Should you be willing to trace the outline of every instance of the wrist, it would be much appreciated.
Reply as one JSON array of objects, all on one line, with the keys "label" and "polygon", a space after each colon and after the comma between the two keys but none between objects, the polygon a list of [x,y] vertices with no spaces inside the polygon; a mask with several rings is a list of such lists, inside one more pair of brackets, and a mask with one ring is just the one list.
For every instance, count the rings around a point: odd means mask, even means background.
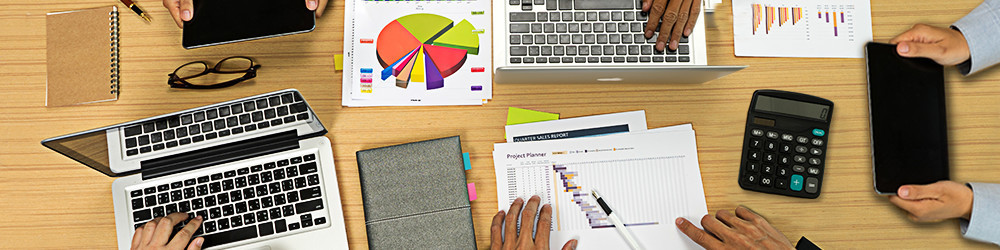
[{"label": "wrist", "polygon": [[962,217],[966,220],[971,220],[971,215],[973,207],[974,197],[974,193],[971,187],[967,184],[965,185],[967,189],[967,191],[966,189],[968,199],[965,200],[963,206],[961,206],[965,209],[963,209]]}]

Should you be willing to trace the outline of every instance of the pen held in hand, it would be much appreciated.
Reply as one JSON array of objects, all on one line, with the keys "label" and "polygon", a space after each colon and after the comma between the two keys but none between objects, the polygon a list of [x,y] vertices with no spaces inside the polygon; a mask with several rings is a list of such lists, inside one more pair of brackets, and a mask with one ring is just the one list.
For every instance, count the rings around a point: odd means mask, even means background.
[{"label": "pen held in hand", "polygon": [[632,249],[637,250],[643,249],[638,243],[635,239],[635,236],[629,231],[625,227],[623,223],[616,213],[613,212],[608,204],[604,201],[603,197],[599,194],[597,190],[592,189],[591,192],[592,196],[595,198],[602,209],[608,216],[609,221],[613,223],[615,227]]}]

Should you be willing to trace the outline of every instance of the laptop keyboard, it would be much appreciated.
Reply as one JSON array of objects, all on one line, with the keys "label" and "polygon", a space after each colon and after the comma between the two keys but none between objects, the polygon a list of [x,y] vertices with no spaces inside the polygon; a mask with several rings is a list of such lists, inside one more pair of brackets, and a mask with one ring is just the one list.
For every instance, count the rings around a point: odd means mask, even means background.
[{"label": "laptop keyboard", "polygon": [[134,156],[190,144],[196,144],[209,142],[215,139],[271,127],[288,126],[293,122],[308,120],[309,116],[308,107],[300,95],[293,93],[283,93],[265,97],[263,97],[234,104],[214,105],[209,108],[124,128],[126,156]]},{"label": "laptop keyboard", "polygon": [[657,33],[647,40],[644,35],[647,22],[647,14],[641,11],[641,0],[509,0],[511,6],[520,6],[521,11],[510,11],[508,16],[509,28],[509,57],[512,64],[556,63],[563,64],[590,63],[635,63],[668,64],[686,63],[691,61],[691,46],[688,38],[680,38],[677,51],[657,51],[655,47]]},{"label": "laptop keyboard", "polygon": [[177,212],[188,213],[190,219],[174,227],[177,231],[190,220],[199,215],[206,219],[194,235],[205,237],[204,247],[218,245],[276,234],[292,233],[327,223],[318,164],[315,154],[306,154],[258,165],[248,166],[236,166],[221,169],[217,173],[199,176],[166,184],[139,186],[128,190],[134,226],[138,228],[154,218]]}]

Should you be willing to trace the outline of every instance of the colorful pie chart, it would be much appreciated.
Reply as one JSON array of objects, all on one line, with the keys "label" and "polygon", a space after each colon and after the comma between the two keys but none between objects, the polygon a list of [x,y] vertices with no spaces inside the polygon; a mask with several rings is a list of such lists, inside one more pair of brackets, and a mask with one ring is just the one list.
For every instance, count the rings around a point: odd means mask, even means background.
[{"label": "colorful pie chart", "polygon": [[456,24],[450,19],[438,15],[421,13],[404,16],[390,22],[379,33],[376,44],[376,54],[379,62],[384,69],[381,73],[381,79],[386,80],[390,77],[395,77],[396,85],[401,88],[406,88],[410,82],[424,82],[428,90],[444,87],[444,79],[455,73],[464,65],[468,54],[478,55],[479,48],[479,37],[474,26],[466,20],[462,20]]}]

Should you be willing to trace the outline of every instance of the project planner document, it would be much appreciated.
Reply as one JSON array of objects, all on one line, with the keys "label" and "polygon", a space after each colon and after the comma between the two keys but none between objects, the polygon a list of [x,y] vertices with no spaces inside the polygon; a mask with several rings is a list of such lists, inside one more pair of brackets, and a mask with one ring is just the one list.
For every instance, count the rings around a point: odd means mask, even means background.
[{"label": "project planner document", "polygon": [[696,223],[708,212],[699,167],[694,130],[688,129],[653,130],[593,137],[495,144],[494,155],[499,209],[507,210],[516,198],[528,199],[534,195],[540,196],[544,204],[550,204],[553,210],[550,243],[552,249],[560,249],[565,242],[571,239],[579,239],[579,249],[629,249],[627,244],[590,194],[591,189],[599,190],[615,212],[644,248],[697,249],[701,248],[681,233],[674,225],[675,218],[684,217]]}]

